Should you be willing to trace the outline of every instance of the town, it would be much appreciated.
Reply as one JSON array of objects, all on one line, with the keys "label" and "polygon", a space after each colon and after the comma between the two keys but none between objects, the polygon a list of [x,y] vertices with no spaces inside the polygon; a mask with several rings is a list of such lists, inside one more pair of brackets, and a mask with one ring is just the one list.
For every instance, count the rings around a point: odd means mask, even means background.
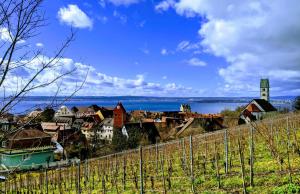
[{"label": "town", "polygon": [[[91,105],[87,107],[77,106],[72,107],[62,106],[57,110],[47,107],[43,110],[39,108],[23,116],[10,114],[6,114],[1,117],[0,126],[2,136],[1,141],[2,146],[0,150],[1,159],[0,161],[2,170],[17,169],[24,170],[37,169],[51,165],[56,165],[55,161],[68,161],[75,158],[82,160],[105,155],[129,149],[133,149],[142,146],[164,142],[184,137],[223,129],[228,127],[225,123],[226,117],[222,114],[201,114],[192,112],[190,104],[181,104],[178,111],[173,111],[153,112],[142,110],[135,110],[128,113],[122,102],[118,102],[115,107],[105,107],[98,105]],[[278,110],[270,103],[269,84],[269,79],[261,79],[260,84],[260,99],[254,99],[242,109],[238,118],[235,118],[235,125],[248,123],[253,121],[260,120],[267,114],[276,112]]]}]

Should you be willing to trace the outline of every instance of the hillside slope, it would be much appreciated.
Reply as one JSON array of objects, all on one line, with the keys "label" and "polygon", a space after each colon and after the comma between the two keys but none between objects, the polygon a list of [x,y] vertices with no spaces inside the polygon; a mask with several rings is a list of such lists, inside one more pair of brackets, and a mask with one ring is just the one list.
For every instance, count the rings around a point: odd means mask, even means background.
[{"label": "hillside slope", "polygon": [[80,164],[74,164],[70,167],[44,170],[40,172],[35,172],[11,175],[9,180],[2,184],[2,189],[9,193],[32,191],[39,193],[61,193],[105,193],[149,193],[246,193],[286,193],[287,189],[300,192],[300,167],[300,114],[290,114],[239,127],[195,136],[155,145],[85,161]]}]

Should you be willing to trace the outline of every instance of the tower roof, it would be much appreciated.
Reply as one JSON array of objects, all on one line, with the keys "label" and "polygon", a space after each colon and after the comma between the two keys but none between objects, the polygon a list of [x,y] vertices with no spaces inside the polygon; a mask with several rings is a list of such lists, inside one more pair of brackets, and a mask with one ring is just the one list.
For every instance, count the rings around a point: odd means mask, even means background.
[{"label": "tower roof", "polygon": [[269,79],[261,79],[260,82],[260,88],[269,88],[270,87],[269,84]]}]

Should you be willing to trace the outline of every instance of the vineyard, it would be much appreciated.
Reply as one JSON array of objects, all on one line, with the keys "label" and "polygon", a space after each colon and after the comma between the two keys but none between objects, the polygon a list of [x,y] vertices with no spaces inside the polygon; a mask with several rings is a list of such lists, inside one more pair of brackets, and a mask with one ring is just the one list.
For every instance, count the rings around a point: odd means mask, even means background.
[{"label": "vineyard", "polygon": [[106,193],[227,193],[271,193],[285,185],[294,185],[297,191],[297,185],[300,181],[300,114],[289,114],[281,117],[269,119],[230,129],[223,130],[211,133],[193,136],[165,143],[142,147],[137,149],[88,160],[53,169],[44,169],[39,171],[20,173],[11,173],[7,180],[1,183],[1,190],[7,193]]}]

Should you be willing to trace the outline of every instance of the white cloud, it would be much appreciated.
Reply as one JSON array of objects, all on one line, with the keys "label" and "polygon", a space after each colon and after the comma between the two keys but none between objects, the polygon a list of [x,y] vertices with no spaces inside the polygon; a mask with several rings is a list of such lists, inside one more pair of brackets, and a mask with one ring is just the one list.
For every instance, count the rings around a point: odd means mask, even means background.
[{"label": "white cloud", "polygon": [[129,6],[129,5],[138,3],[140,0],[106,0],[108,1],[116,6],[121,6],[121,5],[125,6]]},{"label": "white cloud", "polygon": [[0,30],[0,39],[4,41],[11,42],[12,42],[12,41],[9,31],[6,27],[1,27]]},{"label": "white cloud", "polygon": [[[286,1],[282,0],[275,1],[271,3],[262,1],[255,1],[249,0],[237,1],[223,0],[225,1],[213,0],[201,0],[197,1],[191,0],[180,0],[173,6],[178,14],[188,17],[201,17],[202,24],[198,33],[202,38],[199,44],[204,48],[204,51],[219,57],[223,57],[229,65],[219,70],[219,75],[224,78],[225,83],[232,91],[241,92],[245,95],[245,90],[250,91],[258,87],[260,77],[268,77],[276,95],[297,94],[300,83],[300,24],[299,20],[300,16],[300,1],[296,0],[291,0],[287,3]],[[182,48],[187,48],[186,44],[181,44]],[[255,94],[258,95],[258,89]],[[225,92],[231,92],[230,90]]]},{"label": "white cloud", "polygon": [[60,22],[65,23],[68,25],[78,28],[90,28],[90,30],[93,26],[93,22],[77,5],[73,4],[69,4],[68,7],[63,7],[59,9],[58,13],[58,17],[60,21]]},{"label": "white cloud", "polygon": [[163,48],[162,50],[161,48],[161,55],[167,55],[168,53],[167,49]]},{"label": "white cloud", "polygon": [[[79,85],[84,79],[86,77],[85,83],[82,89],[76,94],[79,95],[87,96],[106,95],[143,95],[166,96],[173,96],[198,95],[199,91],[195,90],[190,87],[186,87],[175,83],[170,83],[163,85],[159,83],[151,82],[146,81],[144,74],[139,74],[132,78],[117,77],[100,72],[91,66],[76,62],[69,58],[60,58],[54,69],[49,69],[38,76],[33,84],[44,83],[54,78],[60,74],[76,68],[76,72],[71,75],[66,76],[58,82],[61,83],[61,91],[58,95],[67,95],[74,91],[75,87]],[[4,85],[5,85],[6,93],[13,92],[17,87],[25,84],[36,71],[37,68],[41,67],[41,62],[48,62],[51,58],[44,56],[39,56],[38,58],[27,64],[27,61],[23,61],[28,67],[23,67],[16,71],[12,71],[8,74],[8,78]],[[29,95],[53,95],[56,91],[58,87],[54,84],[50,85],[50,86],[36,90]],[[3,92],[2,88],[0,88],[0,93]]]},{"label": "white cloud", "polygon": [[109,19],[105,16],[97,16],[97,18],[101,23],[106,24],[108,20]]},{"label": "white cloud", "polygon": [[155,10],[160,12],[163,11],[167,11],[167,10],[175,5],[175,1],[173,0],[165,0],[163,1],[162,1],[155,6]]},{"label": "white cloud", "polygon": [[150,50],[148,49],[148,45],[146,42],[143,47],[139,49],[145,54],[148,55],[150,54]]},{"label": "white cloud", "polygon": [[36,43],[36,46],[39,47],[43,47],[44,46],[43,43]]},{"label": "white cloud", "polygon": [[167,76],[163,76],[162,79],[166,80],[167,78]]},{"label": "white cloud", "polygon": [[114,10],[113,15],[114,17],[120,20],[120,21],[123,25],[127,23],[127,16],[118,12],[119,11]]},{"label": "white cloud", "polygon": [[201,48],[201,47],[200,43],[196,42],[198,43],[192,43],[186,40],[183,40],[185,41],[181,41],[177,46],[177,49],[175,50],[180,51],[192,51],[196,52],[195,54],[199,52]]},{"label": "white cloud", "polygon": [[186,62],[188,63],[186,64],[193,66],[202,66],[202,67],[207,65],[206,62],[199,60],[201,59],[196,58],[192,58]]},{"label": "white cloud", "polygon": [[[0,27],[0,40],[4,41],[5,42],[13,42],[14,37],[15,38],[13,34],[10,32],[9,32],[8,28],[4,27]],[[18,41],[17,39],[17,44],[21,44],[26,42],[25,40],[19,39]]]}]

